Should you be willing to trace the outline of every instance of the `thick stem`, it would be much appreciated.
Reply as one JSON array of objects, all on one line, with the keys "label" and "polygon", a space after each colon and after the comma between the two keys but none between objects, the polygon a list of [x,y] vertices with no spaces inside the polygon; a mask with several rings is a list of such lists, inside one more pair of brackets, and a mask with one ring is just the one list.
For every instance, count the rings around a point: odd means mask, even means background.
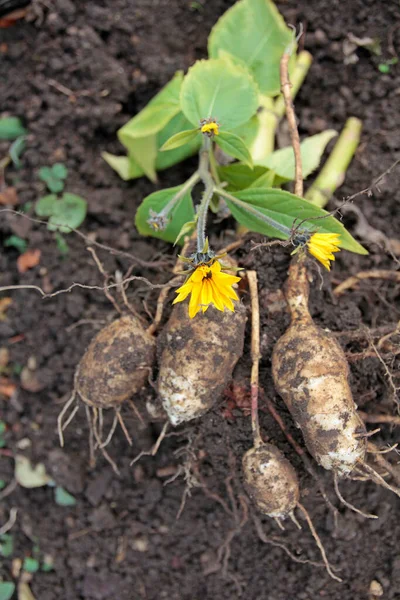
[{"label": "thick stem", "polygon": [[[295,66],[290,76],[291,88],[291,98],[293,102],[311,66],[313,58],[309,52],[304,50],[298,54]],[[284,98],[281,94],[274,103],[274,112],[277,116],[278,122],[285,115],[285,103]]]},{"label": "thick stem", "polygon": [[205,233],[206,229],[208,209],[210,201],[214,192],[214,181],[209,169],[209,155],[211,143],[211,138],[204,136],[203,139],[203,146],[200,152],[200,157],[198,173],[205,187],[202,199],[197,212],[197,251],[202,252],[205,245],[206,237]]},{"label": "thick stem", "polygon": [[300,141],[297,126],[293,103],[292,104],[291,85],[288,72],[288,65],[290,58],[290,54],[286,51],[282,57],[280,64],[280,70],[281,88],[284,100],[287,118],[290,130],[291,140],[295,158],[295,195],[302,197],[303,195],[303,187],[302,164],[300,145]]},{"label": "thick stem", "polygon": [[216,187],[214,190],[215,193],[229,200],[252,215],[256,217],[260,221],[265,223],[282,233],[282,239],[289,239],[291,236],[291,230],[282,224],[276,221],[264,214],[259,211],[249,203],[241,200],[232,195],[221,188]]},{"label": "thick stem", "polygon": [[362,127],[362,122],[354,117],[350,117],[347,121],[330,156],[314,182],[308,190],[305,196],[307,200],[320,207],[324,207],[338,187],[342,185],[345,177],[346,171],[359,145]]},{"label": "thick stem", "polygon": [[261,357],[260,350],[260,321],[259,304],[257,280],[257,275],[256,271],[247,271],[247,276],[249,287],[251,300],[252,320],[251,349],[252,362],[251,375],[251,418],[253,437],[255,448],[263,444],[260,431],[258,409],[259,381],[259,362]]}]

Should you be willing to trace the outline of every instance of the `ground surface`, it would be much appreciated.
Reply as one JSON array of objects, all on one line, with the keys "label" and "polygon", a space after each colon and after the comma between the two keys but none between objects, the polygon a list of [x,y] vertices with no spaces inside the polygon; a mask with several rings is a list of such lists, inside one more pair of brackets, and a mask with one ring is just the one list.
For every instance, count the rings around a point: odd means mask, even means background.
[{"label": "ground surface", "polygon": [[[344,482],[341,489],[350,502],[380,516],[372,522],[342,508],[338,531],[334,533],[332,516],[313,481],[267,411],[261,413],[262,430],[284,450],[300,474],[303,502],[309,510],[332,563],[341,569],[342,585],[331,580],[324,569],[293,562],[280,548],[263,544],[257,536],[251,516],[231,542],[229,562],[224,571],[222,546],[237,522],[209,492],[217,494],[230,506],[230,485],[240,515],[240,457],[250,445],[250,418],[236,405],[246,403],[250,367],[249,346],[236,371],[234,388],[225,397],[224,404],[178,436],[166,439],[155,459],[147,457],[131,468],[129,462],[141,448],[149,448],[158,433],[158,424],[143,431],[128,413],[126,422],[136,441],[130,449],[119,429],[110,446],[110,453],[117,458],[122,474],[119,479],[101,457],[93,470],[88,469],[87,428],[82,409],[66,434],[66,448],[60,451],[56,431],[56,417],[72,386],[74,370],[87,344],[102,323],[113,318],[114,310],[100,291],[77,290],[43,302],[36,292],[25,290],[12,294],[13,302],[0,326],[1,346],[9,349],[13,381],[19,385],[16,395],[2,402],[2,417],[9,426],[1,458],[0,477],[7,483],[13,479],[13,456],[17,451],[45,464],[48,473],[77,499],[76,507],[57,506],[52,488],[16,489],[1,503],[0,522],[5,522],[12,506],[20,510],[13,531],[15,559],[31,555],[34,544],[54,558],[54,571],[34,573],[30,586],[37,600],[167,599],[172,600],[229,599],[238,597],[240,586],[250,600],[367,600],[370,583],[375,578],[383,586],[385,600],[400,598],[399,499],[367,482]],[[16,182],[20,204],[35,200],[42,191],[36,169],[57,161],[65,162],[70,170],[68,189],[89,199],[89,214],[81,230],[102,242],[148,260],[172,251],[164,244],[139,238],[131,222],[141,198],[156,188],[144,179],[125,184],[100,158],[101,150],[119,151],[114,132],[180,69],[184,69],[206,52],[206,37],[213,23],[232,3],[219,0],[192,3],[187,0],[54,1],[42,3],[42,19],[0,31],[0,109],[23,118],[30,132],[20,172],[9,171],[9,183]],[[309,2],[280,2],[279,6],[289,23],[303,22],[307,32],[305,44],[316,60],[296,103],[302,135],[316,133],[329,126],[339,130],[348,116],[355,115],[364,120],[363,142],[337,198],[363,190],[400,156],[399,137],[400,67],[383,75],[376,66],[400,52],[400,16],[396,2],[313,0]],[[343,252],[321,290],[317,271],[313,288],[312,313],[318,323],[337,332],[394,325],[399,318],[399,286],[386,281],[369,281],[334,301],[331,287],[361,269],[396,269],[395,261],[377,246],[370,246],[371,254],[365,258]],[[0,215],[0,241],[15,233],[42,252],[40,265],[20,276],[16,267],[17,250],[1,247],[0,285],[37,284],[52,292],[76,281],[102,286],[102,281],[83,240],[72,234],[68,236],[69,256],[61,258],[51,234],[43,227],[4,213]],[[273,313],[271,293],[281,289],[290,257],[284,250],[249,254],[248,247],[236,253],[242,265],[259,270],[262,317],[261,383],[299,443],[302,439],[273,390],[270,374],[271,349],[287,325],[287,317],[279,307]],[[382,365],[375,356],[351,360],[351,383],[357,403],[370,413],[392,410],[390,388]],[[370,197],[362,196],[356,202],[373,226],[399,239],[399,174],[393,171]],[[272,521],[264,521],[266,536],[278,536],[299,557],[319,560],[318,551],[305,525],[301,533],[291,524],[281,534]],[[189,442],[207,490],[193,488],[179,521],[175,519],[186,487],[182,475],[165,487],[164,483],[190,455],[182,450]],[[359,48],[356,64],[344,65],[344,42],[348,34],[380,38],[383,54],[380,59]],[[157,295],[139,284],[128,291],[130,300],[144,316],[143,299],[153,312]],[[160,175],[160,186],[178,184],[196,164],[193,160]],[[108,271],[127,270],[133,261],[99,252]],[[23,390],[17,372],[36,361],[35,380],[29,379]],[[132,272],[163,282],[167,274],[136,266]],[[368,344],[339,336],[347,351],[361,352]],[[392,441],[395,435],[385,426],[375,440],[382,445]],[[1,576],[11,579],[11,558],[3,560]],[[333,500],[330,474],[320,473]],[[153,393],[150,387],[138,402],[139,409]],[[75,99],[60,91],[60,84],[74,91]],[[347,217],[350,228],[356,223]]]}]

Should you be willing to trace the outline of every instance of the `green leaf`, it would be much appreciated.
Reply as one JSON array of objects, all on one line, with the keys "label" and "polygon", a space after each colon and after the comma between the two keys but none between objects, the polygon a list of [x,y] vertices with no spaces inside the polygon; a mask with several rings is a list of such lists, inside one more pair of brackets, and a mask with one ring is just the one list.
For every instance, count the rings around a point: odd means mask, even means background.
[{"label": "green leaf", "polygon": [[305,200],[288,192],[274,188],[252,188],[230,194],[248,204],[260,214],[261,218],[254,214],[249,214],[245,207],[238,206],[230,200],[225,198],[226,202],[234,217],[238,222],[253,231],[272,237],[283,239],[287,238],[279,230],[262,221],[262,214],[291,229],[294,223],[298,224],[305,219],[304,227],[322,233],[340,233],[340,246],[345,249],[360,254],[369,254],[366,250],[356,241],[340,222],[323,209],[319,208]]},{"label": "green leaf", "polygon": [[253,182],[249,187],[252,188],[268,188],[273,187],[273,185],[275,177],[275,172],[270,170],[268,170],[264,173]]},{"label": "green leaf", "polygon": [[[326,147],[330,140],[338,134],[333,130],[327,130],[319,134],[310,137],[304,140],[301,144],[302,170],[304,178],[308,177],[319,165],[321,158]],[[295,164],[293,148],[291,146],[276,151],[261,161],[257,161],[257,164],[264,166],[272,170],[284,181],[292,181],[295,177]]]},{"label": "green leaf", "polygon": [[135,161],[133,157],[123,156],[118,156],[105,152],[104,151],[101,155],[110,167],[113,168],[124,181],[137,178],[144,175],[144,171],[140,167]]},{"label": "green leaf", "polygon": [[9,150],[9,155],[15,167],[18,169],[22,166],[22,161],[21,163],[20,157],[24,151],[26,146],[25,142],[26,138],[25,136],[20,136],[14,141]]},{"label": "green leaf", "polygon": [[[280,90],[280,81],[279,66],[280,60],[285,50],[292,41],[293,34],[286,24],[272,1],[268,0],[241,0],[232,6],[219,20],[213,28],[209,37],[208,45],[209,57],[218,58],[221,52],[226,52],[244,61],[258,83],[261,93],[272,96],[277,95]],[[294,64],[295,52],[290,62],[290,70]]]},{"label": "green leaf", "polygon": [[49,483],[50,479],[46,472],[45,467],[42,463],[39,463],[34,467],[28,458],[23,455],[15,455],[15,477],[17,481],[22,487],[29,488],[41,487],[46,485]]},{"label": "green leaf", "polygon": [[19,251],[20,253],[24,253],[26,251],[27,247],[27,242],[23,239],[18,236],[14,235],[10,236],[4,240],[4,246],[7,247],[13,247]]},{"label": "green leaf", "polygon": [[189,70],[184,79],[181,90],[181,108],[188,120],[197,127],[202,119],[215,118],[224,130],[230,130],[248,121],[256,112],[258,105],[258,89],[252,77],[245,68],[220,59],[197,61]]},{"label": "green leaf", "polygon": [[118,132],[118,136],[122,144],[129,148],[132,138],[141,138],[153,135],[162,129],[180,110],[180,100],[179,96],[183,78],[183,71],[178,71],[170,82],[148,103],[146,107],[121,128]]},{"label": "green leaf", "polygon": [[77,195],[69,193],[64,193],[61,199],[57,200],[52,214],[49,220],[48,229],[52,231],[58,230],[64,233],[70,233],[71,229],[77,229],[85,219],[87,210],[87,201],[81,197]]},{"label": "green leaf", "polygon": [[48,554],[45,554],[42,565],[41,566],[41,570],[44,572],[50,572],[55,569],[54,568],[54,560],[52,556]]},{"label": "green leaf", "polygon": [[134,159],[134,162],[142,169],[144,173],[151,181],[156,182],[157,178],[155,164],[156,164],[157,148],[157,138],[155,134],[148,137],[134,138],[127,139],[125,144],[128,149],[129,157]]},{"label": "green leaf", "polygon": [[7,534],[7,533],[0,536],[0,554],[5,558],[12,556],[14,548],[13,538],[14,537],[10,534]]},{"label": "green leaf", "polygon": [[38,172],[38,175],[41,180],[47,183],[47,181],[53,177],[53,175],[51,167],[41,167]]},{"label": "green leaf", "polygon": [[214,138],[217,145],[227,154],[235,158],[244,163],[251,168],[253,165],[251,156],[249,151],[245,144],[240,137],[232,133],[225,131],[220,131],[219,135]]},{"label": "green leaf", "polygon": [[15,584],[11,582],[0,582],[0,600],[10,600],[15,590]]},{"label": "green leaf", "polygon": [[23,126],[21,120],[17,117],[4,117],[0,119],[0,140],[13,140],[19,137],[27,134],[27,130]]},{"label": "green leaf", "polygon": [[194,139],[195,137],[200,135],[198,127],[194,129],[186,130],[178,133],[169,138],[162,146],[160,149],[160,151],[172,150],[180,147],[181,146],[186,144]]},{"label": "green leaf", "polygon": [[153,230],[147,222],[149,218],[150,209],[158,214],[183,187],[183,184],[175,187],[161,190],[153,193],[146,197],[136,212],[135,223],[139,233],[142,235],[155,237],[169,242],[174,243],[178,236],[182,228],[186,223],[194,220],[195,214],[190,191],[187,191],[182,197],[169,216],[170,220],[168,224],[164,230]]},{"label": "green leaf", "polygon": [[52,175],[57,178],[62,179],[66,179],[68,174],[68,170],[63,163],[55,163],[52,167]]},{"label": "green leaf", "polygon": [[[186,158],[196,153],[199,150],[202,140],[200,136],[194,138],[185,145],[174,149],[161,152],[158,152],[156,160],[156,170],[162,170],[180,162]],[[191,127],[191,124],[182,112],[179,112],[166,126],[164,129],[157,134],[157,142],[158,148],[162,147],[168,139],[177,133],[187,130]]]},{"label": "green leaf", "polygon": [[23,566],[23,570],[28,572],[30,573],[34,573],[38,571],[39,567],[39,561],[36,559],[31,557],[27,557],[24,559]]},{"label": "green leaf", "polygon": [[35,212],[37,216],[42,217],[49,217],[54,214],[56,204],[59,200],[56,194],[50,194],[40,198],[36,203],[35,208]]},{"label": "green leaf", "polygon": [[73,496],[63,488],[59,486],[58,485],[55,489],[55,501],[58,505],[66,507],[73,506],[77,505],[76,504],[76,500],[74,496]]},{"label": "green leaf", "polygon": [[260,177],[268,171],[265,167],[257,166],[252,169],[245,165],[237,163],[226,166],[218,167],[218,174],[222,182],[228,182],[228,190],[241,190],[249,187]]}]

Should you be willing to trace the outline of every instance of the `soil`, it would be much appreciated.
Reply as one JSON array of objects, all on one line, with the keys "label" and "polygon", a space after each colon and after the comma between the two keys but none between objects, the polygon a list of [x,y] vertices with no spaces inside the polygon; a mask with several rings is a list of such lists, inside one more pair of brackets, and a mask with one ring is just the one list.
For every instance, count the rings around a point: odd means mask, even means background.
[{"label": "soil", "polygon": [[[323,568],[294,562],[282,549],[262,542],[257,535],[250,504],[246,523],[240,523],[246,512],[240,469],[241,456],[252,445],[249,414],[249,325],[244,353],[221,405],[197,422],[166,438],[155,457],[147,456],[130,467],[130,459],[153,444],[162,426],[158,422],[144,427],[127,408],[124,418],[134,441],[130,448],[120,428],[107,449],[122,470],[119,478],[101,455],[93,469],[89,467],[88,430],[82,407],[65,433],[66,446],[60,450],[56,427],[57,415],[72,389],[74,371],[91,337],[117,314],[100,290],[78,289],[43,301],[34,289],[3,294],[13,300],[0,324],[0,346],[9,349],[8,375],[18,387],[14,395],[1,401],[1,418],[7,423],[6,444],[1,450],[0,480],[12,482],[15,453],[43,463],[53,480],[76,498],[76,506],[58,506],[52,486],[29,489],[18,486],[1,502],[0,523],[6,522],[11,507],[19,509],[13,530],[13,556],[4,559],[0,571],[5,580],[11,580],[12,560],[31,556],[35,550],[54,559],[54,570],[34,572],[30,585],[36,600],[143,600],[166,598],[170,600],[229,599],[243,596],[252,600],[368,600],[371,581],[380,582],[385,600],[400,599],[399,498],[369,482],[344,481],[340,488],[349,502],[380,517],[370,521],[341,506],[337,532],[331,512],[313,479],[261,401],[261,425],[264,436],[279,445],[299,473],[302,501],[310,513],[332,564],[340,569],[343,584],[331,580]],[[69,167],[67,189],[88,199],[89,211],[81,231],[93,239],[145,260],[173,260],[171,246],[138,236],[132,222],[137,205],[156,187],[145,179],[125,183],[101,160],[100,151],[120,152],[114,133],[180,69],[187,69],[195,59],[206,56],[206,37],[218,17],[233,3],[219,0],[192,3],[187,0],[35,1],[36,17],[0,31],[0,109],[23,118],[29,132],[21,170],[8,170],[7,182],[16,186],[19,203],[26,211],[44,190],[37,176],[38,167],[62,161]],[[337,199],[364,190],[400,156],[400,72],[397,64],[385,75],[377,67],[400,54],[400,15],[397,2],[382,0],[311,0],[301,4],[292,0],[277,3],[288,22],[306,26],[305,47],[313,53],[314,64],[296,102],[301,135],[315,134],[330,126],[339,130],[351,114],[364,120],[362,142]],[[352,337],[341,333],[364,328],[392,330],[400,318],[399,285],[385,280],[367,280],[335,300],[333,286],[359,270],[399,268],[393,257],[375,244],[369,244],[369,257],[340,252],[331,275],[315,272],[311,308],[316,322],[336,333],[351,358],[351,384],[357,404],[368,413],[394,412],[393,395],[385,368],[368,345],[367,333]],[[29,248],[41,250],[40,265],[21,275],[17,269],[18,251],[2,246],[0,260],[0,285],[39,285],[49,292],[67,288],[74,282],[102,286],[103,280],[86,248],[85,240],[73,234],[66,236],[69,252],[62,257],[50,231],[21,217],[5,213],[0,214],[0,243],[13,234],[26,239]],[[261,385],[299,445],[303,440],[273,389],[270,372],[271,349],[289,322],[279,293],[285,280],[290,255],[282,248],[250,253],[250,242],[235,253],[242,266],[258,270],[262,319]],[[392,171],[371,194],[357,197],[356,204],[372,225],[399,240],[399,171]],[[319,553],[303,519],[301,532],[290,522],[282,533],[271,520],[263,519],[265,535],[283,543],[299,558],[319,561]],[[128,271],[160,283],[169,277],[166,267],[153,269],[100,249],[98,254],[107,272]],[[128,299],[144,318],[154,311],[158,292],[136,281],[128,289]],[[344,64],[347,34],[380,38],[382,55],[377,57],[364,48],[355,49],[355,62]],[[191,173],[196,161],[192,159],[160,175],[159,187],[178,184]],[[373,439],[378,446],[394,443],[396,435],[387,425]],[[337,504],[330,474],[321,470],[319,475],[331,500]],[[143,415],[145,401],[156,397],[151,385],[134,401]],[[226,227],[217,245],[232,241],[231,232]],[[345,215],[345,223],[354,233],[355,217]],[[387,366],[395,374],[396,364],[392,359]]]}]

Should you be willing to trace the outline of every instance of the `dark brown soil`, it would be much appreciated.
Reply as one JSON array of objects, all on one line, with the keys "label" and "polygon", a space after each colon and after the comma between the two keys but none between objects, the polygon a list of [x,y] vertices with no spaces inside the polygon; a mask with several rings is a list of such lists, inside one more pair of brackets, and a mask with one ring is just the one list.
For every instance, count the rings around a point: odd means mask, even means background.
[{"label": "dark brown soil", "polygon": [[[118,478],[101,456],[93,470],[88,465],[88,430],[82,408],[66,433],[66,449],[59,449],[55,420],[73,385],[73,373],[90,339],[103,323],[115,317],[115,311],[100,291],[75,288],[72,292],[43,301],[33,289],[11,293],[13,303],[0,323],[0,346],[9,347],[12,378],[19,388],[13,398],[2,401],[2,418],[7,423],[6,446],[1,451],[0,478],[9,483],[13,476],[13,456],[19,451],[44,464],[56,482],[76,497],[76,507],[57,506],[51,486],[33,489],[16,488],[1,504],[0,523],[6,522],[11,506],[19,509],[13,530],[14,556],[3,561],[1,575],[10,581],[12,558],[29,557],[35,545],[54,558],[54,571],[34,573],[30,586],[37,600],[147,600],[166,598],[170,600],[231,599],[242,595],[252,600],[367,600],[371,580],[381,582],[385,600],[400,599],[399,498],[371,483],[346,481],[340,486],[348,501],[380,517],[369,521],[340,506],[339,530],[334,534],[333,518],[316,485],[262,403],[261,422],[264,435],[278,444],[295,466],[301,480],[302,501],[312,516],[332,564],[340,568],[343,585],[331,580],[324,569],[293,562],[281,548],[263,544],[257,536],[250,511],[247,523],[238,531],[242,516],[240,458],[252,443],[248,404],[250,362],[248,342],[223,405],[163,443],[157,455],[130,466],[129,461],[142,449],[149,448],[158,435],[158,424],[143,430],[127,410],[126,423],[135,440],[131,449],[119,429],[108,448],[122,470]],[[8,171],[8,184],[15,183],[21,205],[33,201],[44,191],[37,177],[38,167],[61,161],[69,167],[68,189],[87,198],[90,212],[81,230],[106,244],[148,260],[171,255],[171,248],[157,241],[139,238],[132,224],[138,202],[156,187],[144,179],[124,184],[101,159],[100,151],[120,151],[114,133],[179,69],[187,69],[196,58],[205,56],[207,32],[231,2],[219,0],[192,3],[188,0],[36,1],[39,18],[0,31],[0,110],[22,117],[30,133],[21,171]],[[400,52],[400,16],[398,3],[387,0],[315,0],[300,2],[280,2],[278,6],[290,23],[302,21],[306,28],[305,47],[313,53],[315,62],[296,103],[302,135],[316,133],[329,126],[339,130],[349,115],[359,116],[364,122],[363,141],[337,198],[361,191],[400,157],[400,66],[392,66],[389,74],[381,74],[377,66]],[[393,258],[377,246],[372,246],[368,258],[342,252],[322,288],[317,270],[312,293],[312,311],[317,323],[336,332],[395,325],[400,316],[399,285],[383,280],[369,280],[334,301],[332,285],[361,270],[398,268]],[[94,285],[104,284],[81,237],[68,235],[69,255],[61,258],[51,232],[20,217],[0,213],[0,242],[14,233],[42,252],[39,266],[20,276],[16,267],[17,250],[1,246],[0,285],[35,284],[54,292],[77,282]],[[262,318],[261,384],[299,444],[302,438],[273,389],[270,373],[271,348],[287,326],[287,316],[276,305],[276,293],[285,281],[289,257],[284,249],[249,253],[250,244],[236,253],[243,266],[258,269]],[[367,357],[351,359],[351,382],[356,402],[368,413],[393,411],[393,396],[382,362],[370,352]],[[372,195],[358,197],[357,204],[372,225],[394,239],[400,235],[398,171],[391,172]],[[303,520],[301,532],[290,522],[282,533],[272,521],[264,520],[265,533],[282,541],[299,557],[319,560],[318,552]],[[349,34],[380,38],[383,56],[377,58],[364,49],[357,49],[357,63],[344,65],[343,44]],[[129,299],[146,319],[144,304],[153,312],[158,293],[137,282],[128,289]],[[160,175],[160,186],[177,184],[192,171],[194,160]],[[185,488],[185,470],[167,486],[167,479],[192,460],[192,472],[192,486],[180,519],[176,520]],[[99,255],[109,273],[125,272],[133,262],[100,250]],[[354,342],[344,335],[337,337],[348,352],[358,353],[369,346],[364,336]],[[135,266],[132,273],[164,282],[167,273]],[[394,442],[396,434],[384,425],[374,441],[381,446]],[[22,389],[18,373],[29,361],[37,367]],[[319,472],[330,496],[335,503],[331,474]],[[136,403],[143,413],[145,400],[156,395],[150,385]],[[228,560],[226,541],[234,530]],[[73,91],[73,97],[63,93],[62,85]],[[356,221],[346,216],[351,231]],[[387,366],[395,372],[393,360]]]}]

